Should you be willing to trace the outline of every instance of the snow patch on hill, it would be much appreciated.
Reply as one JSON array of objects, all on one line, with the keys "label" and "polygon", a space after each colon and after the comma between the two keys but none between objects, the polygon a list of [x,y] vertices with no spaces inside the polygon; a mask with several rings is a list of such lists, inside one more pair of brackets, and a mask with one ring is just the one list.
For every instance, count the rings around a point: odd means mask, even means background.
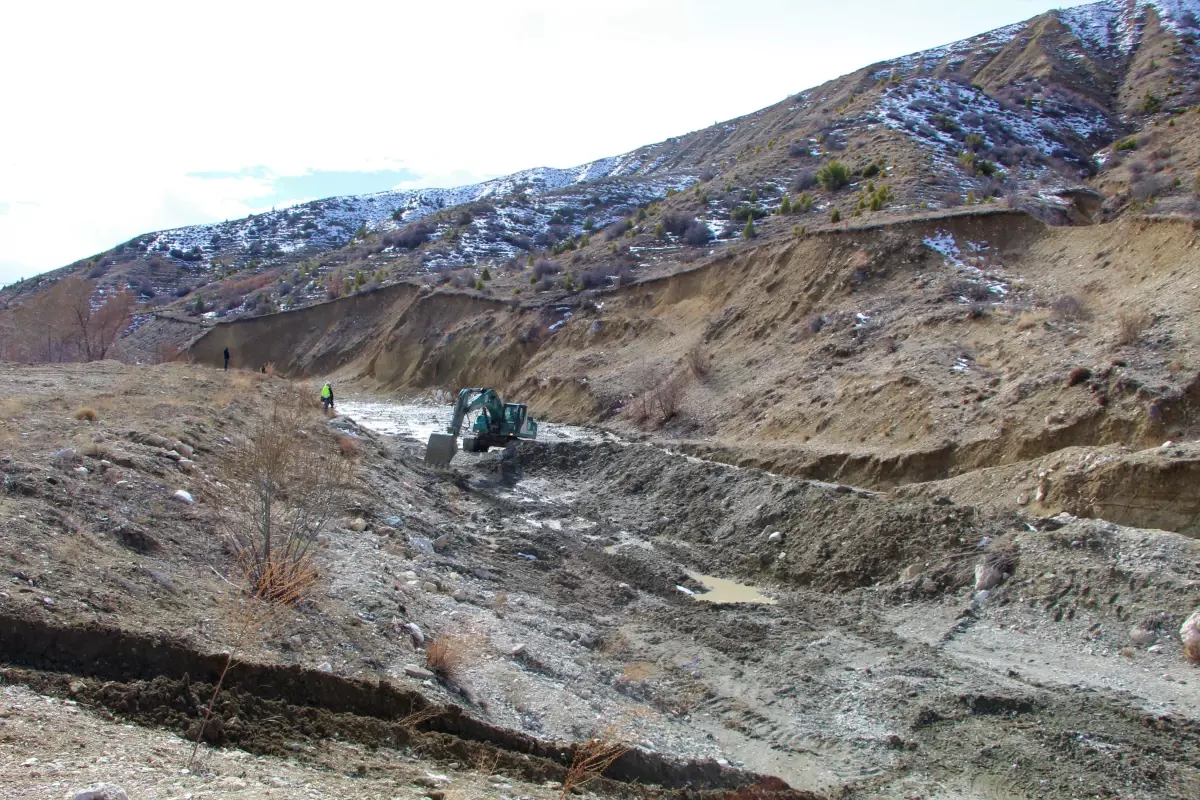
[{"label": "snow patch on hill", "polygon": [[1103,0],[1099,2],[1053,12],[1082,44],[1102,53],[1124,56],[1132,51],[1140,42],[1145,23],[1147,11],[1153,9],[1163,27],[1179,35],[1200,31],[1200,0]]}]

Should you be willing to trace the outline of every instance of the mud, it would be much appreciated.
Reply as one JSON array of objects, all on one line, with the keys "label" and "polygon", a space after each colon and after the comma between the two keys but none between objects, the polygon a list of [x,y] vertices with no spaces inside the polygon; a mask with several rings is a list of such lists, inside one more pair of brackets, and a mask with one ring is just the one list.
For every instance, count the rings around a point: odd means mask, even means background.
[{"label": "mud", "polygon": [[[286,755],[314,748],[330,738],[380,748],[419,747],[429,757],[477,762],[483,753],[500,768],[532,781],[563,780],[577,745],[546,742],[476,720],[456,706],[434,707],[419,693],[402,690],[383,681],[373,684],[300,668],[235,662],[229,669],[203,737],[209,744],[238,747],[257,754]],[[138,723],[173,729],[192,739],[199,735],[205,708],[226,661],[222,656],[198,653],[173,640],[144,637],[104,627],[59,628],[0,615],[0,654],[7,663],[25,668],[0,669],[3,679],[107,711]],[[632,748],[609,767],[600,786],[609,794],[657,797],[723,797],[733,790],[765,783],[767,778],[706,762],[676,762]],[[816,795],[780,787],[771,797],[800,800],[816,799]],[[689,790],[699,784],[705,791]]]}]

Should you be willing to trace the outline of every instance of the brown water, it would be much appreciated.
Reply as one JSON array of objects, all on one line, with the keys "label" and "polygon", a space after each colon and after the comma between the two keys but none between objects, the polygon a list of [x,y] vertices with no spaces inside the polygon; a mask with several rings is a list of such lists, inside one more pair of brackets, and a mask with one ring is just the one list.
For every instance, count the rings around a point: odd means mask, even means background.
[{"label": "brown water", "polygon": [[690,577],[705,586],[708,591],[694,595],[695,599],[715,603],[754,603],[772,605],[777,604],[777,600],[765,596],[755,587],[699,573],[689,572]]}]

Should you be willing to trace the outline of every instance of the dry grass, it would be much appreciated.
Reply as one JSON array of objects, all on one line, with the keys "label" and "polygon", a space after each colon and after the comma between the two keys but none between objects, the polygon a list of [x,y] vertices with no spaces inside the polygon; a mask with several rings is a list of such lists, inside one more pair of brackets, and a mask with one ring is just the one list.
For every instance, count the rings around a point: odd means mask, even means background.
[{"label": "dry grass", "polygon": [[456,683],[464,676],[466,670],[474,660],[477,652],[477,642],[474,636],[449,635],[440,637],[428,645],[426,652],[426,667],[447,682]]},{"label": "dry grass", "polygon": [[75,419],[80,421],[95,422],[97,421],[99,417],[97,412],[92,407],[80,407],[75,413]]},{"label": "dry grass", "polygon": [[628,407],[628,413],[633,421],[640,424],[649,423],[658,426],[664,425],[679,414],[687,390],[692,377],[692,372],[685,372],[670,377],[658,384],[641,392]]},{"label": "dry grass", "polygon": [[654,675],[658,670],[655,664],[648,662],[636,662],[625,665],[621,675],[619,681],[627,683],[645,680]]},{"label": "dry grass", "polygon": [[1122,345],[1131,345],[1136,344],[1143,334],[1153,323],[1153,317],[1149,312],[1143,309],[1131,309],[1131,310],[1119,312],[1117,320],[1118,328],[1117,335],[1118,343]]},{"label": "dry grass", "polygon": [[509,598],[508,593],[502,591],[496,595],[491,604],[493,610],[498,616],[502,616],[507,609],[507,605]]},{"label": "dry grass", "polygon": [[112,451],[108,444],[104,442],[91,442],[83,447],[81,451],[84,455],[99,460],[110,458]]},{"label": "dry grass", "polygon": [[1035,312],[1023,312],[1017,317],[1016,326],[1018,331],[1026,331],[1034,329],[1045,321],[1046,317],[1043,313]]},{"label": "dry grass", "polygon": [[343,435],[338,438],[338,449],[342,456],[348,458],[357,458],[361,453],[361,445],[360,440],[356,437],[347,435]]}]

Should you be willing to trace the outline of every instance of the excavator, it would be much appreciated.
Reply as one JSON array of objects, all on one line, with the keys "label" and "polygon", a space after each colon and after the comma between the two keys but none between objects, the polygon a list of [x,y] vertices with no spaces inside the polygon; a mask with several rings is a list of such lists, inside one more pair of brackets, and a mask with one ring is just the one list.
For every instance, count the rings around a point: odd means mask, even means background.
[{"label": "excavator", "polygon": [[445,433],[432,432],[427,443],[425,462],[429,466],[446,467],[458,450],[457,442],[464,420],[470,412],[479,411],[468,433],[462,437],[462,450],[469,452],[486,452],[490,446],[503,446],[517,439],[533,440],[537,437],[537,422],[527,416],[526,406],[522,404],[504,403],[494,389],[480,387],[461,389],[457,397],[451,422]]}]

